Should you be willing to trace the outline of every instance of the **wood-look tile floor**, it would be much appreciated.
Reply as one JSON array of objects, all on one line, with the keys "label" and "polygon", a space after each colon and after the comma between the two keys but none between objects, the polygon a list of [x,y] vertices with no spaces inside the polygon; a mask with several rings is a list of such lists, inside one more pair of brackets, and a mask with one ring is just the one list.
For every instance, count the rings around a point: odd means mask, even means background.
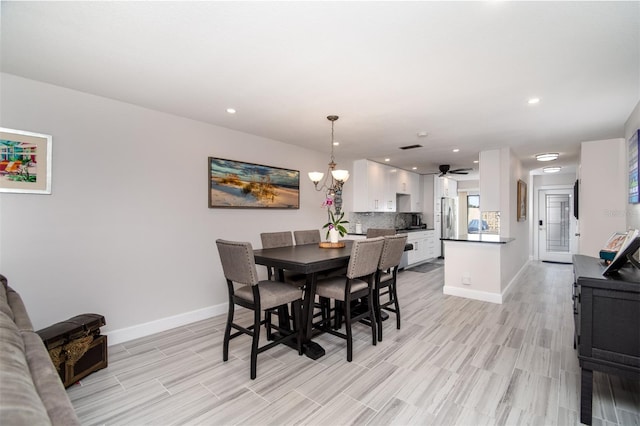
[{"label": "wood-look tile floor", "polygon": [[[502,305],[442,295],[443,267],[423,274],[409,270],[399,273],[399,296],[402,312],[402,329],[396,330],[393,314],[384,324],[384,340],[372,347],[368,327],[355,325],[354,360],[347,363],[345,341],[331,336],[319,336],[316,340],[328,353],[315,362],[282,345],[259,355],[257,380],[249,380],[249,338],[244,336],[231,341],[229,362],[222,362],[222,338],[226,317],[220,316],[109,348],[109,367],[94,373],[67,390],[83,425],[171,425],[176,424],[231,425],[235,424],[402,425],[574,425],[579,424],[579,366],[573,344],[573,324],[571,300],[572,266],[530,262]],[[640,425],[640,383],[594,372],[593,425]],[[247,310],[239,315],[251,322]]]}]

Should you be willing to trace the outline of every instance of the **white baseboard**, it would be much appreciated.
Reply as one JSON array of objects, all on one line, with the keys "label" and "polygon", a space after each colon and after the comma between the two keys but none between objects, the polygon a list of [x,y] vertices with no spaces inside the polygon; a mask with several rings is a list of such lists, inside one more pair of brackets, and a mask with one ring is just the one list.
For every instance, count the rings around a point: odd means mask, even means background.
[{"label": "white baseboard", "polygon": [[224,303],[172,316],[125,328],[109,331],[105,333],[108,337],[108,344],[109,346],[118,344],[181,326],[226,313],[228,309],[228,304]]},{"label": "white baseboard", "polygon": [[467,298],[494,303],[502,304],[505,296],[512,289],[513,285],[520,277],[528,263],[527,261],[510,281],[506,288],[500,293],[494,293],[470,289],[448,286],[443,286],[443,294]]},{"label": "white baseboard", "polygon": [[502,293],[502,298],[504,298],[508,292],[512,289],[514,283],[518,281],[524,270],[531,260],[529,261],[524,263],[522,266],[509,283]]},{"label": "white baseboard", "polygon": [[443,294],[467,298],[477,300],[500,304],[502,304],[502,294],[482,291],[449,286],[443,286]]}]

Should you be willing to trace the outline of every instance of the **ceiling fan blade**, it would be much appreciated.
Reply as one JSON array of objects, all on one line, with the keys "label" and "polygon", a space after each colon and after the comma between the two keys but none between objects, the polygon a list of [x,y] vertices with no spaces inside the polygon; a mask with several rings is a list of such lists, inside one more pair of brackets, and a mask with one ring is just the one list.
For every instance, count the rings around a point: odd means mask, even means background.
[{"label": "ceiling fan blade", "polygon": [[468,175],[467,174],[469,173],[466,171],[459,171],[453,170],[455,171],[450,171],[449,174]]},{"label": "ceiling fan blade", "polygon": [[474,169],[470,168],[461,168],[452,170],[448,171],[451,173],[456,173],[472,171]]}]

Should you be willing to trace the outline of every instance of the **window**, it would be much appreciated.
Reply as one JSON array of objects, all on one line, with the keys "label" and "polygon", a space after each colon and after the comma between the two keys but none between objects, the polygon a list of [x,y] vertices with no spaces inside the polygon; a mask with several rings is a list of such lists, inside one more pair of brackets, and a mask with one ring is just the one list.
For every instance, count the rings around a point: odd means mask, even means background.
[{"label": "window", "polygon": [[478,233],[482,231],[484,227],[481,220],[480,203],[480,195],[467,195],[467,211],[468,229],[468,233]]}]

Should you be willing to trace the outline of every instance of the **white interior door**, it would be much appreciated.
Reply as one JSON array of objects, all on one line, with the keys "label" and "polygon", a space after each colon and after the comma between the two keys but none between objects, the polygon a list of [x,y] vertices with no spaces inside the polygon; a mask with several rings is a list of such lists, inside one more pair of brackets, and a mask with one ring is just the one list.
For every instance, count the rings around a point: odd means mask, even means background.
[{"label": "white interior door", "polygon": [[538,256],[541,261],[572,262],[572,254],[576,253],[577,246],[576,229],[576,221],[573,215],[572,189],[548,189],[546,190],[539,190],[538,203]]}]

